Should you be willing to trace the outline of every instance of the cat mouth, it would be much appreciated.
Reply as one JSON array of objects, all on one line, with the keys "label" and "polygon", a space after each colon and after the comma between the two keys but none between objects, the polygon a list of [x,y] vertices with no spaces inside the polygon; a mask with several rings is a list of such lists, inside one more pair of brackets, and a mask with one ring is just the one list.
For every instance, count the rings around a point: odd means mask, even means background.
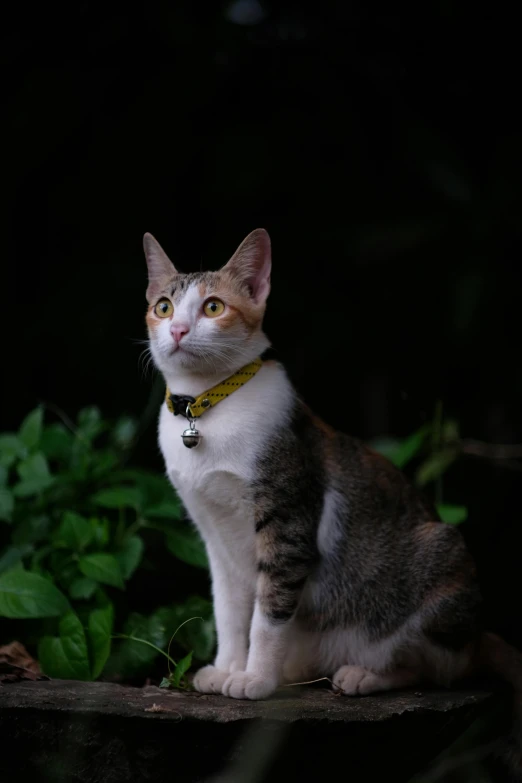
[{"label": "cat mouth", "polygon": [[171,356],[179,352],[188,354],[192,354],[192,352],[183,345],[178,344],[173,346],[172,346],[170,350],[170,354]]}]

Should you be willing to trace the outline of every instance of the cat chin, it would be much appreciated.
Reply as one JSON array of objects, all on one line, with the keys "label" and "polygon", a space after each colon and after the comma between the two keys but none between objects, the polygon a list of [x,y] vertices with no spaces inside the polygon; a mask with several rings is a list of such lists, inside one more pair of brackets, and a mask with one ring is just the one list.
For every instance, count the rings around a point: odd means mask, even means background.
[{"label": "cat chin", "polygon": [[[158,355],[154,357],[157,368],[167,377],[178,376],[183,372],[188,373],[206,375],[210,373],[213,369],[213,363],[200,356],[185,350],[179,349],[169,355]],[[221,366],[223,370],[227,371],[227,365],[222,362]],[[234,363],[231,368],[236,368]]]},{"label": "cat chin", "polygon": [[193,355],[185,351],[178,350],[167,357],[162,357],[155,361],[159,370],[166,374],[170,374],[178,372],[181,370],[190,371],[194,371],[199,369],[203,370],[205,363],[201,358]]}]

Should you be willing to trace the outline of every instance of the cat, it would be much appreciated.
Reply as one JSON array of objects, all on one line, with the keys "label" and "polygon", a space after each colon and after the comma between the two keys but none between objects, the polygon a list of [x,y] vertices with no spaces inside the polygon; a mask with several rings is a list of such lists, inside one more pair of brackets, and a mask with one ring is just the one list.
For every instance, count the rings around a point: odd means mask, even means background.
[{"label": "cat", "polygon": [[[159,441],[168,476],[204,540],[209,559],[218,645],[214,663],[201,668],[194,677],[195,690],[242,699],[266,699],[282,684],[329,677],[340,692],[353,697],[413,685],[423,680],[446,685],[487,665],[505,677],[521,692],[520,655],[497,636],[481,633],[481,599],[474,563],[457,528],[442,523],[435,510],[396,467],[358,439],[336,432],[312,413],[297,394],[280,363],[266,360],[249,380],[196,420],[201,439],[198,449],[186,448],[182,436],[187,419],[162,404],[159,422]],[[152,356],[183,415],[188,397],[197,397],[261,356],[271,344],[263,331],[263,317],[270,288],[271,248],[268,233],[259,228],[247,236],[230,260],[217,272],[180,273],[151,234],[144,235],[144,248],[149,272],[147,323]]]}]

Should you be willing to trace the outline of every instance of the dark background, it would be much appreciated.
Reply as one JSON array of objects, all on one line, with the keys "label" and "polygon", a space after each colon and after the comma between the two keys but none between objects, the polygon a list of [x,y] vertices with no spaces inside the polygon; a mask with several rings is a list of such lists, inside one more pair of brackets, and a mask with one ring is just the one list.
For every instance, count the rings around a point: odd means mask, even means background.
[{"label": "dark background", "polygon": [[[386,11],[370,2],[273,3],[244,0],[207,6],[187,1],[159,4],[149,12],[107,6],[102,13],[87,2],[70,5],[66,12],[22,7],[3,25],[1,48],[4,82],[2,294],[3,310],[1,430],[14,429],[36,402],[51,402],[73,416],[82,405],[97,404],[107,416],[144,411],[155,381],[138,366],[144,327],[146,273],[140,240],[150,230],[184,272],[223,264],[248,232],[262,225],[272,236],[274,269],[266,326],[277,353],[308,403],[332,425],[367,439],[382,434],[406,435],[432,416],[437,399],[459,421],[462,435],[491,443],[522,442],[519,267],[522,205],[519,64],[515,22],[500,3],[485,11],[450,2],[424,2],[421,10],[390,5]],[[522,646],[520,553],[521,549],[520,471],[486,459],[462,459],[449,472],[444,484],[447,501],[469,505],[470,517],[463,529],[478,562],[487,597],[488,624]],[[142,440],[141,465],[162,469],[152,424]]]}]

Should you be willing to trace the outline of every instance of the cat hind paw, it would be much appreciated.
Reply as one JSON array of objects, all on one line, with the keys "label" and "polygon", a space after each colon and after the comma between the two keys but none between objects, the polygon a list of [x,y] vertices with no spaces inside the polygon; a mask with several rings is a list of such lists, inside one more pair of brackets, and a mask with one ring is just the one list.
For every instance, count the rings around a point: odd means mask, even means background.
[{"label": "cat hind paw", "polygon": [[345,665],[338,670],[333,678],[334,685],[345,695],[355,696],[356,695],[366,695],[386,689],[382,676],[370,670],[360,666],[350,665]]}]

